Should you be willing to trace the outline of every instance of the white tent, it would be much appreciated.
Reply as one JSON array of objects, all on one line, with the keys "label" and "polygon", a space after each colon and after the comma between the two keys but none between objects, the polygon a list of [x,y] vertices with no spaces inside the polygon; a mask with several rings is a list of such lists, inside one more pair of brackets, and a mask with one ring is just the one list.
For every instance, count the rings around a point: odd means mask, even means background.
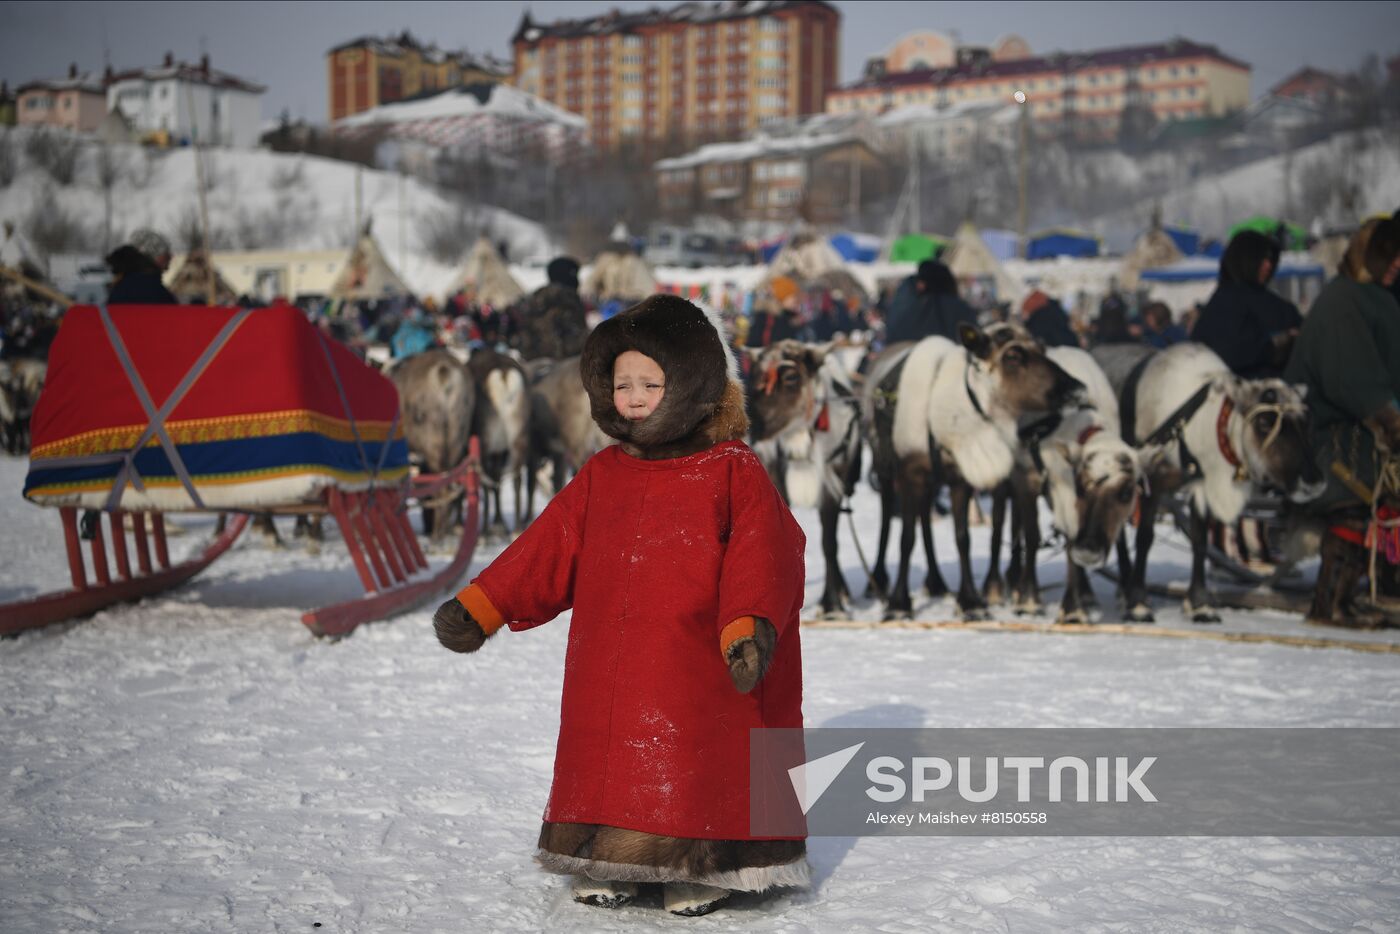
[{"label": "white tent", "polygon": [[1019,302],[1024,285],[1007,271],[987,246],[974,224],[966,220],[958,229],[944,260],[958,280],[988,280],[992,283],[997,301]]},{"label": "white tent", "polygon": [[1154,221],[1153,226],[1139,238],[1123,261],[1121,282],[1124,287],[1131,290],[1137,287],[1141,273],[1146,270],[1167,267],[1185,258],[1173,239]]},{"label": "white tent", "polygon": [[603,301],[612,299],[631,300],[640,300],[657,292],[657,283],[651,268],[641,257],[630,251],[611,248],[597,255],[593,262],[584,293]]},{"label": "white tent", "polygon": [[464,287],[478,304],[489,305],[495,308],[506,308],[525,296],[525,291],[511,274],[496,248],[486,236],[478,238],[467,258],[463,271],[451,291]]},{"label": "white tent", "polygon": [[762,283],[766,285],[781,275],[791,279],[804,289],[816,288],[853,294],[863,300],[870,298],[863,285],[853,276],[842,257],[825,237],[807,233],[793,235],[774,256]]},{"label": "white tent", "polygon": [[393,296],[410,294],[410,290],[389,264],[366,225],[366,229],[352,250],[346,264],[337,277],[330,290],[330,298],[357,300],[362,299],[374,300]]}]

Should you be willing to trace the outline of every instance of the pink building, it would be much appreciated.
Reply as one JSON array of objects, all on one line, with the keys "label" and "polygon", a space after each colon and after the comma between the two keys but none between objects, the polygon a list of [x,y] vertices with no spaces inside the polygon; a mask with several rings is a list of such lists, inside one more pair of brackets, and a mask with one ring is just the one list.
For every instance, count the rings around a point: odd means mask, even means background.
[{"label": "pink building", "polygon": [[104,83],[100,77],[91,73],[78,74],[76,65],[71,65],[67,79],[32,81],[18,88],[16,93],[17,123],[21,126],[43,125],[60,127],[84,133],[95,132],[99,129],[107,113]]}]

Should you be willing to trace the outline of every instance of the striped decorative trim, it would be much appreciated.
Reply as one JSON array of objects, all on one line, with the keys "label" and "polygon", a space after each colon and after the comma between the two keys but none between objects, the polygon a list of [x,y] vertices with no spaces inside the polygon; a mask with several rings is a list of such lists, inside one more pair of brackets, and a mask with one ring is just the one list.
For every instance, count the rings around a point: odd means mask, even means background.
[{"label": "striped decorative trim", "polygon": [[[176,445],[229,440],[238,440],[299,433],[316,433],[337,441],[354,442],[355,436],[349,421],[308,410],[286,411],[200,419],[172,420],[165,423],[166,430]],[[146,428],[145,423],[90,431],[35,447],[31,452],[31,460],[38,461],[47,458],[81,456],[131,450]],[[393,421],[356,421],[361,438],[366,441],[386,440]],[[401,424],[394,431],[394,440],[404,437]],[[153,438],[147,446],[155,446],[159,442]]]},{"label": "striped decorative trim", "polygon": [[[363,471],[347,471],[321,464],[298,464],[251,470],[216,474],[196,474],[194,479],[198,487],[242,484],[267,480],[276,480],[306,476],[329,477],[349,485],[369,482],[370,474]],[[110,490],[113,478],[106,476],[87,480],[36,486],[26,491],[26,496],[37,501],[43,498],[99,490]],[[392,485],[408,475],[410,467],[403,466],[382,470],[376,478],[380,486]],[[147,488],[182,487],[177,476],[141,476],[142,482]]]}]

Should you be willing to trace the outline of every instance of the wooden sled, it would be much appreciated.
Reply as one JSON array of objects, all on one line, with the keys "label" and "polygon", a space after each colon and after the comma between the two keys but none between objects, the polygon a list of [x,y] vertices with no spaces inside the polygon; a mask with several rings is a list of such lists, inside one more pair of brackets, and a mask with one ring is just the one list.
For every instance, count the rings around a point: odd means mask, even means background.
[{"label": "wooden sled", "polygon": [[[389,488],[351,494],[332,487],[324,492],[322,501],[271,512],[332,515],[340,531],[366,595],[306,612],[301,621],[318,636],[342,636],[360,625],[405,611],[453,588],[464,577],[479,536],[479,500],[478,443],[473,437],[469,456],[446,474],[415,476],[403,492]],[[194,577],[227,551],[249,522],[249,513],[236,513],[221,531],[192,558],[172,566],[169,556],[162,513],[113,511],[92,530],[88,542],[92,578],[84,559],[77,507],[59,508],[73,588],[0,605],[0,635],[12,635],[23,630],[92,615],[108,607],[168,591]],[[433,574],[411,526],[407,510],[412,503],[440,496],[455,487],[465,496],[462,531],[452,561]],[[103,525],[107,525],[115,568],[108,561]]]}]

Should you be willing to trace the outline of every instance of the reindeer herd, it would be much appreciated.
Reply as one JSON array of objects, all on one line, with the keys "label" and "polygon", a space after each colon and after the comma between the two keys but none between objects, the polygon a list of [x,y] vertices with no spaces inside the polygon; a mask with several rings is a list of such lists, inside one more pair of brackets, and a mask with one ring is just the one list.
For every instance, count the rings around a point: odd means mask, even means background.
[{"label": "reindeer herd", "polygon": [[[1186,500],[1193,560],[1186,610],[1194,622],[1218,621],[1204,582],[1208,520],[1233,524],[1253,495],[1268,490],[1300,503],[1320,494],[1323,480],[1306,444],[1306,412],[1299,390],[1278,380],[1241,380],[1205,347],[1185,343],[1160,352],[1135,345],[1046,349],[1017,325],[999,324],[983,329],[964,325],[958,343],[938,336],[869,353],[857,346],[786,341],[744,352],[752,446],[789,504],[818,510],[825,573],[820,612],[829,618],[847,615],[852,595],[838,556],[838,522],[863,474],[877,492],[882,515],[868,570],[866,596],[882,599],[887,619],[912,616],[911,555],[920,534],[925,558],[924,593],[935,598],[950,593],[937,560],[932,523],[943,489],[947,491],[958,557],[956,603],[964,619],[986,619],[991,606],[1010,603],[1018,613],[1042,613],[1037,559],[1042,545],[1041,501],[1056,534],[1063,536],[1066,583],[1058,616],[1063,623],[1087,623],[1098,605],[1086,571],[1105,565],[1116,550],[1125,620],[1151,623],[1146,577],[1155,517],[1172,496]],[[556,490],[608,441],[593,423],[575,359],[525,361],[486,349],[464,359],[439,349],[405,359],[389,371],[400,390],[409,447],[428,470],[443,470],[465,455],[469,436],[479,437],[486,490],[485,533],[508,535],[501,488],[511,479],[518,524],[530,521],[541,477]],[[990,494],[992,528],[989,567],[980,586],[974,578],[970,545],[970,509],[979,494]],[[885,556],[895,518],[900,528],[897,568],[891,580]],[[455,518],[431,509],[425,519],[431,535],[442,536]],[[1004,543],[1010,553],[1004,575],[1001,564]]]},{"label": "reindeer herd", "polygon": [[[959,344],[941,337],[889,347],[848,367],[834,347],[784,342],[752,353],[748,390],[754,447],[790,504],[819,509],[826,575],[821,614],[842,617],[850,595],[837,555],[837,519],[861,475],[863,451],[871,451],[870,481],[880,496],[881,516],[866,594],[883,598],[889,620],[912,616],[910,557],[921,532],[926,563],[925,592],[935,598],[950,592],[938,565],[931,525],[938,493],[947,488],[960,568],[955,600],[964,619],[985,619],[991,606],[1011,601],[1018,612],[1042,612],[1036,562],[1041,543],[1040,501],[1047,500],[1053,528],[1065,539],[1066,579],[1059,621],[1086,624],[1096,601],[1087,573],[1117,554],[1127,621],[1153,622],[1145,581],[1155,517],[1170,496],[1185,496],[1191,515],[1192,577],[1185,608],[1194,622],[1218,622],[1204,583],[1208,519],[1234,524],[1252,495],[1268,490],[1302,503],[1322,493],[1323,479],[1306,444],[1307,415],[1299,390],[1278,380],[1244,380],[1233,375],[1219,358],[1201,345],[1184,344],[1161,352],[1138,346],[1045,349],[1017,325],[999,324],[984,329],[962,327]],[[992,494],[990,567],[980,588],[974,578],[970,553],[969,508],[978,492]],[[884,561],[894,517],[900,518],[899,566],[892,583]],[[1007,505],[1010,509],[1010,562],[1003,578],[1000,562]],[[1127,525],[1136,521],[1135,548],[1129,550]]]}]

